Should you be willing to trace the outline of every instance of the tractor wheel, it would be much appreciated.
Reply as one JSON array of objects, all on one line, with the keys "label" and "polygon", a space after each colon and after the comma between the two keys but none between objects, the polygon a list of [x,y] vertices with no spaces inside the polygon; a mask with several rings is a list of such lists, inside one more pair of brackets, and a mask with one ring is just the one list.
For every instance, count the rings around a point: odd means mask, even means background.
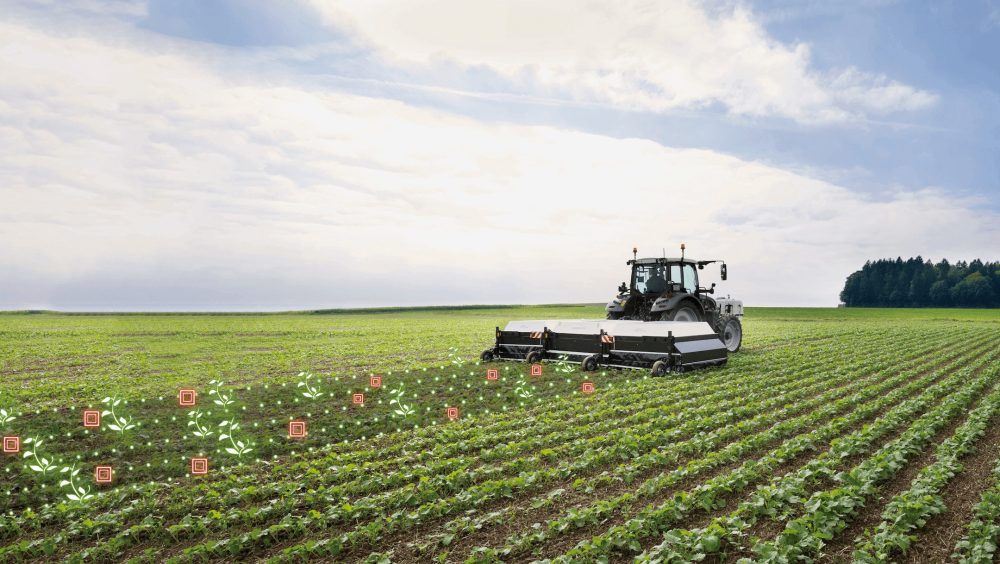
[{"label": "tractor wheel", "polygon": [[651,369],[652,375],[657,377],[666,375],[669,371],[669,367],[666,362],[661,360],[654,362]]},{"label": "tractor wheel", "polygon": [[597,359],[596,355],[590,355],[583,359],[581,366],[582,370],[587,372],[596,370],[598,365]]},{"label": "tractor wheel", "polygon": [[541,352],[537,351],[532,351],[527,354],[525,360],[527,363],[532,364],[539,362],[542,358]]},{"label": "tractor wheel", "polygon": [[728,351],[734,353],[739,351],[741,347],[742,337],[742,327],[740,319],[736,316],[724,315],[720,320],[720,328],[721,326],[720,336]]},{"label": "tractor wheel", "polygon": [[606,316],[607,320],[617,320],[621,319],[621,314],[616,312],[608,312]]},{"label": "tractor wheel", "polygon": [[670,311],[662,313],[661,320],[666,321],[693,322],[703,321],[698,311],[694,306],[687,304],[682,304],[678,307]]},{"label": "tractor wheel", "polygon": [[487,349],[482,352],[479,359],[483,362],[489,362],[493,360],[494,356],[492,349]]}]

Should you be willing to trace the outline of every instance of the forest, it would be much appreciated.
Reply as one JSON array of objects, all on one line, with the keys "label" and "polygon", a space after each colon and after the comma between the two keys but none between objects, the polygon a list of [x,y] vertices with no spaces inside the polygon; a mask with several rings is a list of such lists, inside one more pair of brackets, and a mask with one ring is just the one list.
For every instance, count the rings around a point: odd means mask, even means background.
[{"label": "forest", "polygon": [[869,261],[859,270],[848,276],[840,296],[841,301],[849,307],[959,307],[992,308],[1000,307],[1000,262],[987,262],[977,259],[970,262],[960,261],[952,264],[946,258],[935,264],[918,256],[904,261],[900,258]]}]

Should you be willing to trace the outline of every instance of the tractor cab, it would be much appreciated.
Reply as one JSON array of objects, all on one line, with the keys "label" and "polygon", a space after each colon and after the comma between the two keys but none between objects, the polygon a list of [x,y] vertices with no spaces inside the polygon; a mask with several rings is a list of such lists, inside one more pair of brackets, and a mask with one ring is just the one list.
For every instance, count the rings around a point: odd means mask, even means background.
[{"label": "tractor cab", "polygon": [[667,292],[680,293],[678,292],[695,293],[698,287],[698,278],[695,261],[688,259],[657,258],[653,259],[639,259],[632,261],[632,274],[629,289],[637,293],[645,295],[659,295]]},{"label": "tractor cab", "polygon": [[[695,260],[684,257],[684,245],[681,245],[681,257],[663,257],[637,258],[637,249],[633,249],[633,258],[625,263],[631,267],[631,280],[627,283],[623,282],[618,289],[618,295],[606,306],[607,320],[673,321],[707,321],[714,324],[720,320],[719,301],[709,296],[715,293],[715,283],[706,288],[699,286],[699,270],[703,270],[705,266],[717,262],[721,263],[720,278],[726,281],[727,271],[725,263],[719,260]],[[727,306],[735,305],[727,302]]]}]

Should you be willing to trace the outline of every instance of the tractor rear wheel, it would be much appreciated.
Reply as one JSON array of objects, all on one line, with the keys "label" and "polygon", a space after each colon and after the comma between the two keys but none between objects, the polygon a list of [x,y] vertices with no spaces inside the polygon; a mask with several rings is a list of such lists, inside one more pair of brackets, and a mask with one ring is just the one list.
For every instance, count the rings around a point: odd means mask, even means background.
[{"label": "tractor rear wheel", "polygon": [[682,304],[678,307],[670,311],[662,313],[661,320],[666,321],[693,322],[703,321],[698,311],[694,306],[687,304]]},{"label": "tractor rear wheel", "polygon": [[724,315],[720,320],[719,326],[721,327],[720,336],[728,351],[734,353],[739,351],[741,347],[742,337],[742,327],[740,319],[736,316],[728,315]]}]

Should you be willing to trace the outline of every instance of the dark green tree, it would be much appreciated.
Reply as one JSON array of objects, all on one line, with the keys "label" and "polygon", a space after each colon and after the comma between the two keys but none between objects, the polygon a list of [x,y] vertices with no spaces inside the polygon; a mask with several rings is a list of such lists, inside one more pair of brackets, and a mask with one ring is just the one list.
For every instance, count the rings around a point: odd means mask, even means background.
[{"label": "dark green tree", "polygon": [[953,264],[945,259],[935,264],[918,256],[904,261],[901,257],[866,262],[862,269],[848,275],[840,297],[845,304],[856,307],[1000,307],[1000,262],[985,262],[978,258],[970,262],[958,261]]}]

